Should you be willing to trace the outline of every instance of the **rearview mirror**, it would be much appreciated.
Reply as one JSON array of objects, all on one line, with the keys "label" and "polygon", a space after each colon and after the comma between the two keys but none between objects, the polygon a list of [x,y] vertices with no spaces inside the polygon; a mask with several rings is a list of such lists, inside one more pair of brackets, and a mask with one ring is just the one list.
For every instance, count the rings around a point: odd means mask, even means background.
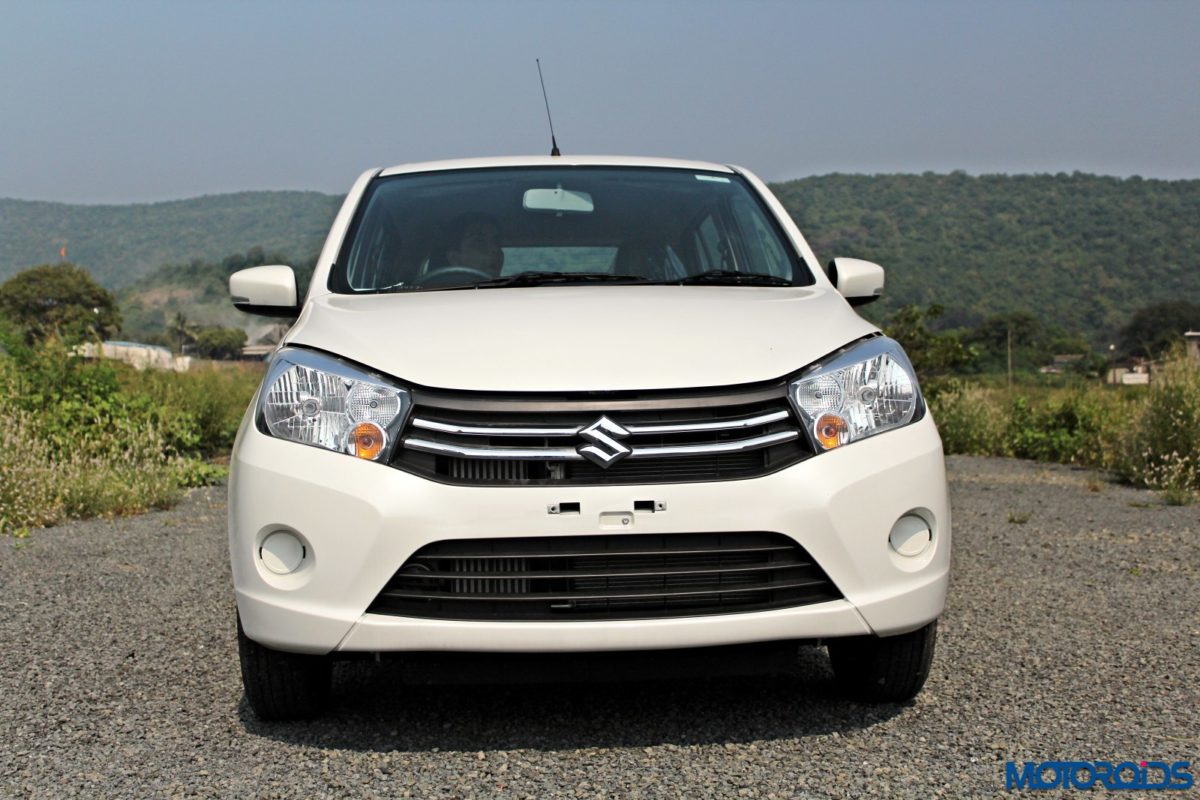
[{"label": "rearview mirror", "polygon": [[282,265],[268,265],[239,270],[229,277],[229,289],[234,306],[243,312],[275,317],[296,318],[299,313],[295,275],[291,267]]},{"label": "rearview mirror", "polygon": [[556,188],[536,188],[527,190],[524,194],[523,207],[527,210],[544,211],[560,213],[566,212],[577,213],[590,213],[594,211],[594,206],[592,197],[589,193],[565,189],[561,185]]},{"label": "rearview mirror", "polygon": [[853,306],[859,306],[878,300],[883,290],[885,277],[884,270],[880,265],[868,261],[851,258],[834,258],[829,265],[829,277],[839,292]]}]

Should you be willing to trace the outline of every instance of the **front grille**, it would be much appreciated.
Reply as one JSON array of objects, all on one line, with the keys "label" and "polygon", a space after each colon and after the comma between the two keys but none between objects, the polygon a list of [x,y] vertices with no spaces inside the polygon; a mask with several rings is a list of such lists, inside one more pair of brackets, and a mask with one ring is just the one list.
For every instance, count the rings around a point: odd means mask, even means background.
[{"label": "front grille", "polygon": [[582,485],[715,481],[755,477],[786,467],[812,454],[806,435],[799,428],[781,384],[708,394],[674,392],[606,399],[592,395],[556,397],[504,397],[414,392],[414,407],[392,462],[393,466],[440,481],[466,485]]},{"label": "front grille", "polygon": [[793,607],[839,599],[841,595],[825,573],[795,541],[779,533],[743,532],[651,535],[601,535],[441,541],[423,547],[405,562],[370,606],[367,612],[433,619],[517,621],[596,619],[662,618],[746,612]]}]

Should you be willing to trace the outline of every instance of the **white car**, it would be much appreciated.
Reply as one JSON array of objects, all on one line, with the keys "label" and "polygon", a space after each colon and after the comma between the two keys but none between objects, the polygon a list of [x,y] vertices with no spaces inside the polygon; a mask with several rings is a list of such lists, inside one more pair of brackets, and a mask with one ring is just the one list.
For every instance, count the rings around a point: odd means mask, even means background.
[{"label": "white car", "polygon": [[289,266],[243,269],[229,280],[235,304],[247,311],[296,317],[241,425],[231,458],[229,529],[243,680],[250,708],[264,720],[311,716],[329,702],[332,659],[349,654],[412,651],[550,652],[680,648],[785,640],[827,645],[836,677],[852,695],[879,702],[913,697],[926,681],[948,582],[951,530],[941,442],[904,351],[850,308],[878,297],[884,282],[880,266],[836,258],[825,272],[785,210],[762,182],[744,169],[708,163],[621,157],[521,157],[422,163],[366,172],[354,184],[337,215],[302,304]]}]

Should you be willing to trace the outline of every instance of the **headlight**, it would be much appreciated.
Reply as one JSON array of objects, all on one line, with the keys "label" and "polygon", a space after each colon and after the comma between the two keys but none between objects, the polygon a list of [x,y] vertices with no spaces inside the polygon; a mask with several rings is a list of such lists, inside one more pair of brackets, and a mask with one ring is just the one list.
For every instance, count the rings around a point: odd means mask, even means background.
[{"label": "headlight", "polygon": [[819,450],[824,451],[908,424],[914,420],[921,404],[919,388],[912,366],[898,343],[885,337],[877,337],[852,347],[825,363],[815,365],[789,386],[790,398]]},{"label": "headlight", "polygon": [[276,437],[377,461],[386,460],[411,405],[409,393],[384,379],[330,357],[300,349],[284,349],[275,354],[260,396],[258,417],[266,432]]}]

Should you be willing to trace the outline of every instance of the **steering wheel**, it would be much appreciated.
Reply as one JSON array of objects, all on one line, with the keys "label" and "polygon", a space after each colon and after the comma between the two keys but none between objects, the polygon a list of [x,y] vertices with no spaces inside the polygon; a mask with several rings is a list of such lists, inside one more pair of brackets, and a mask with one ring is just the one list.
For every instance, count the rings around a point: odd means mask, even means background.
[{"label": "steering wheel", "polygon": [[456,276],[468,277],[489,280],[496,276],[483,270],[471,267],[461,266],[446,266],[437,268],[421,277],[417,284],[421,286],[436,285],[443,282],[447,278],[452,278]]}]

